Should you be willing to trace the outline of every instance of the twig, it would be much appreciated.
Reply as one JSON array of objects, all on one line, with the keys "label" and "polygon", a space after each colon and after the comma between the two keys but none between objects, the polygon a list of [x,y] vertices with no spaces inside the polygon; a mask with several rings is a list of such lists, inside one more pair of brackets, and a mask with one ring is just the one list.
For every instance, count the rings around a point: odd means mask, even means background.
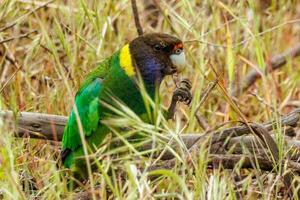
[{"label": "twig", "polygon": [[201,118],[199,113],[198,112],[199,109],[205,101],[212,90],[214,89],[218,82],[218,77],[212,84],[208,86],[208,87],[203,93],[201,96],[202,97],[200,101],[195,110],[195,113],[194,114],[196,118],[199,125],[205,130],[209,127],[208,126],[206,122]]},{"label": "twig", "polygon": [[[272,58],[271,57],[270,63],[271,71],[279,68],[286,64],[288,58],[294,58],[298,56],[300,56],[300,44],[297,44],[297,45],[287,50],[281,54],[277,55]],[[257,79],[261,77],[260,73],[258,72],[254,69],[250,70],[243,80],[242,80],[240,84],[233,88],[232,93],[230,93],[234,96],[237,96],[246,90],[252,85],[254,84]],[[265,67],[266,69],[270,69],[269,67]],[[267,70],[266,73],[268,72]]]},{"label": "twig", "polygon": [[16,69],[10,77],[3,85],[0,90],[0,95],[2,92],[8,84],[15,76],[17,73],[21,68],[21,67],[16,60],[15,56],[13,54],[9,49],[7,45],[4,42],[3,45],[5,48],[7,52],[6,56],[4,57],[14,66],[15,66]]},{"label": "twig", "polygon": [[135,25],[137,30],[137,32],[139,36],[143,35],[143,31],[142,27],[140,23],[138,11],[136,3],[136,0],[131,0],[133,14],[134,16]]},{"label": "twig", "polygon": [[0,40],[0,45],[7,42],[14,40],[15,40],[23,38],[27,38],[30,34],[37,32],[37,30],[33,30],[33,31],[28,32],[24,34],[23,34],[13,37],[8,38],[1,41]]},{"label": "twig", "polygon": [[204,130],[209,130],[210,128],[210,127],[207,121],[205,120],[207,119],[205,119],[201,116],[199,112],[195,114],[195,116],[199,126]]}]

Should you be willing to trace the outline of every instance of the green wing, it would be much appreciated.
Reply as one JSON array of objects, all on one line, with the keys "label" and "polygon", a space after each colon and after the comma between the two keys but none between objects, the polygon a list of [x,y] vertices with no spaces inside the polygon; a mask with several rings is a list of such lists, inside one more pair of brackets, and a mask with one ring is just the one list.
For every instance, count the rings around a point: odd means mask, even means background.
[{"label": "green wing", "polygon": [[111,57],[101,62],[98,67],[91,72],[87,77],[83,84],[81,86],[76,95],[76,96],[85,88],[92,82],[97,78],[99,78],[103,79],[107,74],[110,68]]},{"label": "green wing", "polygon": [[[104,78],[109,69],[110,61],[109,59],[104,61],[93,71],[89,74],[86,80],[82,85],[76,95],[75,100],[75,104],[73,108],[69,117],[68,122],[64,130],[63,138],[62,143],[63,144],[62,157],[63,162],[66,167],[70,167],[73,161],[73,157],[72,152],[81,147],[81,142],[79,125],[81,124],[83,130],[84,136],[89,136],[99,128],[100,114],[100,96],[102,88],[102,78]],[[76,107],[78,112],[78,116],[76,117],[75,111]],[[81,123],[78,123],[78,118],[79,117]]]}]

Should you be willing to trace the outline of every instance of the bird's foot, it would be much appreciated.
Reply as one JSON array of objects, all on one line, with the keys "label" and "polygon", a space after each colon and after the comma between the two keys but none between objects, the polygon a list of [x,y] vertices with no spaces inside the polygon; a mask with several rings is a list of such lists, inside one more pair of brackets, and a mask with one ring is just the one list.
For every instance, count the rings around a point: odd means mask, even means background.
[{"label": "bird's foot", "polygon": [[181,81],[178,88],[176,88],[173,94],[172,100],[172,102],[174,98],[174,101],[178,102],[182,102],[187,105],[189,105],[190,104],[192,100],[192,96],[190,91],[191,87],[191,82],[187,79],[185,79]]},{"label": "bird's foot", "polygon": [[173,93],[172,100],[170,106],[168,110],[168,117],[166,118],[170,119],[174,117],[175,111],[176,106],[177,102],[182,102],[187,105],[189,105],[190,104],[192,100],[192,96],[190,91],[191,87],[191,84],[189,80],[187,79],[185,79],[180,82],[179,87],[177,87]]}]

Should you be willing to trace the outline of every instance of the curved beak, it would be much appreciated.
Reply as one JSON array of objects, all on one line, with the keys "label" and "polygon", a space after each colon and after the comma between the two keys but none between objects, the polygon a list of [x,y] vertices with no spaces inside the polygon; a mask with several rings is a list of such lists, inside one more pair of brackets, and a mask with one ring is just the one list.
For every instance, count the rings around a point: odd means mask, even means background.
[{"label": "curved beak", "polygon": [[176,68],[176,71],[179,72],[183,71],[186,61],[184,52],[183,50],[180,52],[178,52],[170,55],[170,59],[172,63]]}]

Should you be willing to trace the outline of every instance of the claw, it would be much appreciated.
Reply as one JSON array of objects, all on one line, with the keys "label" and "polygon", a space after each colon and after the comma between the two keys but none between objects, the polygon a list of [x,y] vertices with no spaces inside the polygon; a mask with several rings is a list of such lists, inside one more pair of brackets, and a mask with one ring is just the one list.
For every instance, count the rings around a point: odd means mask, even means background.
[{"label": "claw", "polygon": [[187,79],[185,79],[181,81],[178,88],[176,88],[173,94],[172,100],[170,106],[168,110],[168,114],[167,119],[172,119],[174,116],[176,105],[177,102],[182,102],[187,105],[189,105],[190,104],[192,100],[192,96],[190,92],[191,86],[191,84],[189,80]]},{"label": "claw", "polygon": [[185,79],[180,82],[180,87],[175,90],[173,96],[174,100],[182,102],[188,105],[190,104],[192,100],[192,96],[190,92],[191,86],[191,84],[189,80]]},{"label": "claw", "polygon": [[180,83],[180,88],[187,88],[189,91],[191,88],[191,82],[187,79],[183,79]]}]

